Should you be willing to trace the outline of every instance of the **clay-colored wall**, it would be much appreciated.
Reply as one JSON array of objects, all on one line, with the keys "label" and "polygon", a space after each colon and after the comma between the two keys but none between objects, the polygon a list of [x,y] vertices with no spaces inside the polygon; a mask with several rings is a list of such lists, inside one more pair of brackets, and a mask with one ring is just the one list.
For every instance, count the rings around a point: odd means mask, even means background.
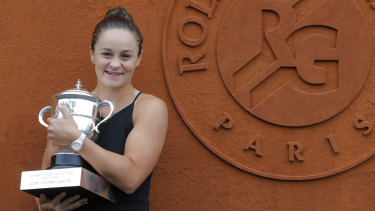
[{"label": "clay-colored wall", "polygon": [[[48,97],[67,89],[72,88],[76,79],[80,77],[85,88],[91,91],[95,84],[95,75],[89,59],[89,48],[92,30],[107,9],[117,6],[126,7],[132,14],[144,36],[144,52],[142,62],[135,75],[134,82],[135,87],[145,92],[153,94],[165,100],[169,109],[169,126],[166,144],[153,176],[150,200],[152,210],[374,210],[375,191],[375,159],[371,158],[357,166],[339,174],[319,179],[298,181],[278,180],[254,175],[229,164],[212,152],[195,136],[181,117],[171,97],[166,80],[173,80],[175,76],[166,79],[164,71],[162,54],[163,26],[170,2],[166,0],[140,0],[80,1],[70,0],[38,1],[0,0],[0,109],[2,121],[0,121],[0,198],[1,210],[37,210],[33,197],[19,190],[21,171],[39,169],[45,142],[45,129],[38,123],[37,116],[41,108],[49,104]],[[375,76],[372,64],[367,79],[355,102],[347,107],[333,120],[340,123],[340,119],[362,111],[369,122],[375,124],[373,112],[375,92],[369,92],[373,87]],[[369,26],[370,34],[375,34],[375,13],[368,0],[355,0]],[[361,149],[374,144],[374,133],[359,139],[357,146]],[[345,137],[354,126],[343,127],[337,134],[339,138]],[[263,132],[273,127],[252,116],[259,126],[264,124]],[[232,1],[220,1],[219,8],[223,11]],[[339,156],[348,157],[343,146]],[[291,167],[285,154],[286,161],[283,168]],[[197,118],[190,121],[191,125],[202,120]],[[182,85],[194,87],[198,84],[179,84],[181,89]],[[209,37],[218,32],[211,28]],[[209,5],[211,1],[202,1],[202,5]],[[301,165],[308,165],[310,160],[306,160]],[[177,31],[170,28],[173,37]],[[282,167],[275,165],[275,172]],[[170,17],[183,17],[182,11],[179,15]],[[355,135],[346,137],[356,140]],[[199,93],[190,93],[199,98]],[[180,5],[183,1],[177,0],[176,4]],[[175,93],[176,103],[180,99]],[[174,40],[166,39],[167,43]],[[202,108],[196,108],[198,113]],[[363,103],[368,107],[362,108]],[[307,150],[304,155],[309,156]],[[221,19],[216,16],[212,18]]]}]

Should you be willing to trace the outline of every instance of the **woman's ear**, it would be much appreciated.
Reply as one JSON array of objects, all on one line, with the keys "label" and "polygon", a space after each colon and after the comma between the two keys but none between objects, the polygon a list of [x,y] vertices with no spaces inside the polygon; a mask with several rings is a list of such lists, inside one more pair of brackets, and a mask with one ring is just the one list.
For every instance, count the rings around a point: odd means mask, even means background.
[{"label": "woman's ear", "polygon": [[95,63],[94,52],[93,51],[90,46],[90,53],[91,61],[94,65]]},{"label": "woman's ear", "polygon": [[142,59],[143,50],[142,50],[140,55],[139,56],[137,63],[136,62],[136,67],[139,67],[141,59]]}]

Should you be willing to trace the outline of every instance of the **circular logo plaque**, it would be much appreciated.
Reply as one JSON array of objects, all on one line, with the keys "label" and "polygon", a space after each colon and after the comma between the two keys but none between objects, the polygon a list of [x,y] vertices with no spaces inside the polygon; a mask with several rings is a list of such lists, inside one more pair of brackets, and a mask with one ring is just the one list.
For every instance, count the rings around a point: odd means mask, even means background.
[{"label": "circular logo plaque", "polygon": [[353,0],[319,0],[314,2],[301,0],[260,0],[206,1],[190,0],[179,2],[172,0],[165,22],[163,36],[163,56],[164,70],[171,96],[180,114],[187,125],[200,141],[218,156],[233,165],[245,171],[270,178],[290,180],[304,180],[325,177],[347,170],[361,163],[373,155],[375,144],[371,139],[373,112],[372,106],[375,101],[374,89],[366,85],[374,79],[369,72],[372,59],[372,44],[369,24],[361,7],[370,7],[366,2],[359,4]]}]

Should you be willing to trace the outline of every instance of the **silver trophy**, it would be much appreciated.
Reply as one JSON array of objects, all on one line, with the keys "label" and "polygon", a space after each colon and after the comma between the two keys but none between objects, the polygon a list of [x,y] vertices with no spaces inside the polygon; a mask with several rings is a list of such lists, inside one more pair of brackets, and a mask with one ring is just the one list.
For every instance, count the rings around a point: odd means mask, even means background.
[{"label": "silver trophy", "polygon": [[[78,129],[91,139],[94,139],[99,132],[98,127],[112,115],[114,108],[113,104],[109,101],[105,100],[102,101],[93,94],[82,88],[81,82],[78,78],[75,88],[64,91],[51,97],[52,106],[47,106],[42,109],[39,114],[39,121],[43,126],[47,127],[49,126],[43,119],[44,114],[49,111],[54,112],[51,116],[62,119],[63,116],[59,109],[59,106],[63,106],[67,108],[78,126]],[[76,152],[72,149],[70,145],[62,145],[62,148],[52,157],[51,164],[52,164],[50,168],[62,168],[79,166],[83,166],[84,162]],[[101,121],[99,119],[99,110],[105,106],[108,106],[110,110],[109,114]]]},{"label": "silver trophy", "polygon": [[[59,151],[54,154],[51,159],[51,166],[48,170],[28,171],[22,172],[20,189],[33,195],[39,197],[40,193],[48,194],[46,195],[51,198],[64,191],[69,196],[79,194],[83,197],[88,197],[89,201],[109,203],[113,203],[114,199],[108,194],[109,184],[102,178],[98,175],[93,173],[85,168],[86,162],[80,157],[78,153],[71,148],[71,145],[62,145]],[[59,94],[55,95],[50,98],[52,106],[47,106],[42,109],[39,114],[39,122],[46,127],[50,126],[43,120],[44,113],[50,112],[52,117],[63,119],[63,115],[59,109],[59,105],[66,107],[78,126],[78,129],[93,141],[99,132],[97,127],[111,117],[114,110],[113,104],[109,101],[105,100],[101,100],[93,94],[82,88],[81,82],[78,78],[75,88],[64,91]],[[109,108],[109,113],[104,119],[100,120],[100,116],[99,111],[107,105]]]}]

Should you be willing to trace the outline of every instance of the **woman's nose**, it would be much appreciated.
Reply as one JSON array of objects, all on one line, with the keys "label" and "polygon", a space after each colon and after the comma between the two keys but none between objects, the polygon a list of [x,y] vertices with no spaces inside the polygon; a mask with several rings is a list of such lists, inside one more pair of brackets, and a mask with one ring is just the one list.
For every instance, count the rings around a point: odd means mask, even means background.
[{"label": "woman's nose", "polygon": [[120,64],[120,60],[117,58],[113,58],[110,63],[110,66],[113,68],[117,68],[121,66]]}]

